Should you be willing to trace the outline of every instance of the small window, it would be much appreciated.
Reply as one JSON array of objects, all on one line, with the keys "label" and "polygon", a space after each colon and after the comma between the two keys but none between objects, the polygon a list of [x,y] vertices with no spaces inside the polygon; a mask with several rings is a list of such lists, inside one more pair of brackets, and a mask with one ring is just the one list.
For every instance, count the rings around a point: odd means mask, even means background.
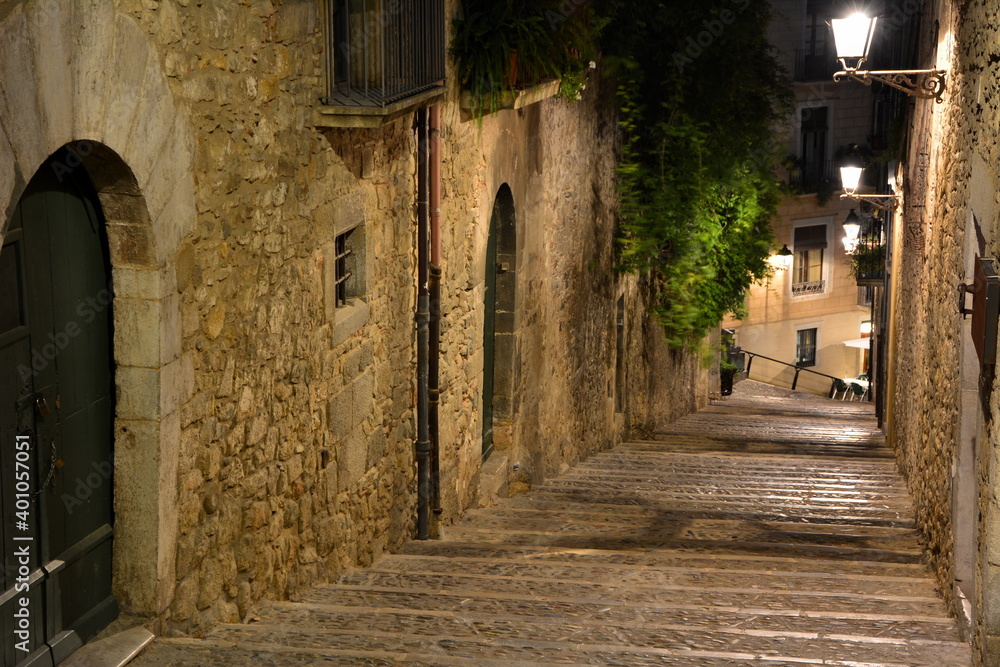
[{"label": "small window", "polygon": [[334,274],[335,293],[334,298],[335,307],[341,307],[347,304],[348,293],[347,288],[347,282],[352,277],[352,273],[348,268],[348,259],[352,253],[352,249],[348,244],[348,238],[354,230],[352,230],[336,236],[335,243]]},{"label": "small window", "polygon": [[817,328],[801,329],[797,333],[796,356],[796,365],[802,367],[816,366]]}]

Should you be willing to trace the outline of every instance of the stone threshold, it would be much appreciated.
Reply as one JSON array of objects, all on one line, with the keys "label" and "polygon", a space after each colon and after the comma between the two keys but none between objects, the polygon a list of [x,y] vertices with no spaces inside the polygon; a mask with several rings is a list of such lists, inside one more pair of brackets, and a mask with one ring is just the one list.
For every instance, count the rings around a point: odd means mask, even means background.
[{"label": "stone threshold", "polygon": [[131,661],[147,646],[153,641],[154,635],[143,627],[139,626],[118,633],[106,638],[87,643],[76,651],[66,660],[60,663],[60,667],[122,667]]}]

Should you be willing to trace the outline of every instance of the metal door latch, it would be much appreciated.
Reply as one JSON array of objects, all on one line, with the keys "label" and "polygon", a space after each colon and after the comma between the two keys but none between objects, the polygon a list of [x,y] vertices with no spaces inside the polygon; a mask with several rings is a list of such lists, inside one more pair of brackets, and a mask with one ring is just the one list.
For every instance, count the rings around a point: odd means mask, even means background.
[{"label": "metal door latch", "polygon": [[40,396],[36,399],[35,404],[36,411],[38,416],[43,417],[47,416],[51,411],[49,407],[45,398]]}]

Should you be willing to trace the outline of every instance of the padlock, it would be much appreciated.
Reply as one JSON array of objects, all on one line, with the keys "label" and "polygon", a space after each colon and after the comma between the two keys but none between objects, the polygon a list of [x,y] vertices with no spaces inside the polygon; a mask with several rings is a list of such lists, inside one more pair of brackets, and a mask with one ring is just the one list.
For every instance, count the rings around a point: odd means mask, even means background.
[{"label": "padlock", "polygon": [[43,417],[47,416],[50,412],[50,409],[44,397],[38,397],[36,400],[35,405],[38,416]]}]

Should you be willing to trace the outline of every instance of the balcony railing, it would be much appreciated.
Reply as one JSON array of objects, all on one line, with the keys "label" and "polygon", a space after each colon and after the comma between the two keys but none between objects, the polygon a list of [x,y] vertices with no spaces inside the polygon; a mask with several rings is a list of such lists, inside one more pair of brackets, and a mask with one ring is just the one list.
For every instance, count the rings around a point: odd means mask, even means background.
[{"label": "balcony railing", "polygon": [[794,80],[802,82],[829,80],[837,70],[835,57],[829,53],[822,53],[818,54],[810,53],[802,49],[797,49],[796,54]]},{"label": "balcony railing", "polygon": [[790,170],[789,179],[791,185],[803,193],[814,193],[832,187],[836,165],[833,160],[799,160]]},{"label": "balcony railing", "polygon": [[800,296],[823,293],[825,289],[825,281],[823,280],[816,281],[793,283],[791,287],[792,296]]},{"label": "balcony railing", "polygon": [[443,85],[445,77],[445,27],[444,0],[328,0],[328,42],[327,55],[328,93],[321,101],[326,105],[358,107],[384,107]]},{"label": "balcony railing", "polygon": [[883,283],[885,276],[885,247],[879,235],[874,235],[862,238],[850,258],[852,274],[855,278],[859,286],[877,286]]}]

